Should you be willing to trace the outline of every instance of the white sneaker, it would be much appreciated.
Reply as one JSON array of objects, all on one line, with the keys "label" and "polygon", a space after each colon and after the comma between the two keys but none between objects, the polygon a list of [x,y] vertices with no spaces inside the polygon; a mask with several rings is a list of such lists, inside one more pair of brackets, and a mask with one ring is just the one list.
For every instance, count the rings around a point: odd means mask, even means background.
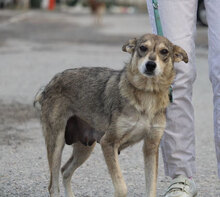
[{"label": "white sneaker", "polygon": [[196,197],[197,195],[197,191],[195,183],[193,180],[193,179],[186,178],[185,176],[181,175],[176,178],[173,179],[165,194],[164,193],[164,197]]}]

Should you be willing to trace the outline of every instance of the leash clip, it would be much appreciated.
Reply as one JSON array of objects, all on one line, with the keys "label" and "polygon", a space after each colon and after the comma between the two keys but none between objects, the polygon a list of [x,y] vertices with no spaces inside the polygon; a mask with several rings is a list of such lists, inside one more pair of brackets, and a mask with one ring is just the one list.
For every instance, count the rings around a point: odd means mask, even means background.
[{"label": "leash clip", "polygon": [[153,5],[154,9],[158,9],[159,5],[158,6],[158,2],[153,2]]}]

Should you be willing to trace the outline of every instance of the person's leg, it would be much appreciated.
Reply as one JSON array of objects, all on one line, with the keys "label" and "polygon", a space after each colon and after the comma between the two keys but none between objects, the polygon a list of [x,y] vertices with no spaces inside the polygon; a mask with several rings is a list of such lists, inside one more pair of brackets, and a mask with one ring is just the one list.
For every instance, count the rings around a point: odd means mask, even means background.
[{"label": "person's leg", "polygon": [[214,108],[214,125],[215,141],[216,153],[218,164],[218,174],[220,179],[220,1],[218,0],[205,0],[205,4],[207,16],[208,24],[209,50],[209,54],[208,58],[210,71],[210,79],[212,83],[214,98],[213,96]]},{"label": "person's leg", "polygon": [[[176,71],[177,73],[173,88],[173,94],[174,102],[167,108],[167,126],[161,144],[165,169],[165,174],[173,178],[179,175],[183,175],[187,177],[192,177],[195,173],[195,147],[194,124],[194,112],[192,104],[192,86],[196,76],[195,63],[195,48],[194,37],[196,26],[196,22],[197,0],[158,0],[159,4],[159,10],[164,36],[187,51],[189,58],[189,64],[181,63],[175,64]],[[150,19],[154,33],[156,32],[153,9],[152,0],[147,0]]]}]

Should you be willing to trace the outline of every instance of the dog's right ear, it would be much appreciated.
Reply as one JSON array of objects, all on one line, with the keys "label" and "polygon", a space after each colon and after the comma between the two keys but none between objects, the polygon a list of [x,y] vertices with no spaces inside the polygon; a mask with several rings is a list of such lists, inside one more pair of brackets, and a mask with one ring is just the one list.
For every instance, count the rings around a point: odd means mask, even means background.
[{"label": "dog's right ear", "polygon": [[130,39],[127,43],[122,46],[122,51],[130,53],[130,54],[133,53],[137,42],[137,40],[135,37],[134,39]]}]

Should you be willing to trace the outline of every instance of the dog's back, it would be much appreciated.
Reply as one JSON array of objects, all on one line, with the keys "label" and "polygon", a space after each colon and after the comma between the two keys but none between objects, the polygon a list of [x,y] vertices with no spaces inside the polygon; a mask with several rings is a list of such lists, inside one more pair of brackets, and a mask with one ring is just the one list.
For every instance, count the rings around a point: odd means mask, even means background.
[{"label": "dog's back", "polygon": [[[92,126],[96,126],[100,129],[99,127],[106,128],[111,120],[111,115],[114,110],[120,110],[120,102],[119,84],[121,72],[106,68],[95,67],[93,68],[80,68],[70,69],[56,75],[49,83],[41,93],[36,96],[35,103],[39,102],[41,106],[42,117],[50,117],[51,121],[55,121],[55,119],[59,118],[59,122],[63,118],[65,119],[72,114],[76,114],[77,115],[86,121]],[[50,114],[59,114],[59,117],[51,117]],[[50,112],[60,110],[55,113]],[[62,107],[59,105],[63,105]]]}]

